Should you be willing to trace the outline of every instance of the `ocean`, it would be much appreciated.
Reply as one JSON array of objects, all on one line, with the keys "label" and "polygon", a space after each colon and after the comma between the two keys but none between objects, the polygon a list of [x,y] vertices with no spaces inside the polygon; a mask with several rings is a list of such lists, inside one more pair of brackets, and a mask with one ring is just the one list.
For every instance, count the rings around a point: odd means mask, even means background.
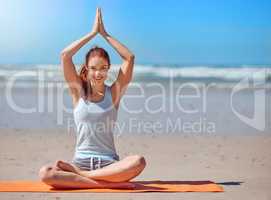
[{"label": "ocean", "polygon": [[[253,74],[253,81],[264,81],[267,83],[271,82],[271,65],[207,65],[189,65],[191,66],[183,65],[162,65],[155,64],[151,65],[134,65],[134,77],[133,81],[138,82],[166,81],[170,79],[180,82],[184,82],[188,81],[209,83],[213,82],[218,83],[226,83],[237,82]],[[61,66],[59,65],[40,64],[8,65],[9,64],[3,65],[0,65],[0,80],[2,84],[8,79],[16,74],[16,80],[22,84],[31,86],[34,82],[44,78],[43,82],[55,82],[64,81]],[[120,65],[113,64],[109,72],[109,78],[108,82],[112,81],[116,78]],[[80,65],[76,65],[76,69],[79,71]]]}]

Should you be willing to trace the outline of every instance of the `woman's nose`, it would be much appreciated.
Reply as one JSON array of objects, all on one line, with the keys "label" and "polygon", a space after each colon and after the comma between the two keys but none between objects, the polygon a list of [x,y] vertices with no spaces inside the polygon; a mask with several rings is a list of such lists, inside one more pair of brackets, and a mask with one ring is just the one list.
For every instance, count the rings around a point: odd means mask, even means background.
[{"label": "woman's nose", "polygon": [[95,74],[96,77],[98,77],[102,76],[102,74],[98,69]]}]

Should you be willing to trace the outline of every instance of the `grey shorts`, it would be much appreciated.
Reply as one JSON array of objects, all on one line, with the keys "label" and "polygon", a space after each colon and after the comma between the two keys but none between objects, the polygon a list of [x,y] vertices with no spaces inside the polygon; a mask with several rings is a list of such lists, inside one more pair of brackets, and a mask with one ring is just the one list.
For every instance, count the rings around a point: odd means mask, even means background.
[{"label": "grey shorts", "polygon": [[86,170],[88,171],[97,169],[102,168],[111,164],[115,162],[119,161],[119,157],[117,156],[112,156],[94,155],[90,155],[90,157],[88,158],[73,158],[72,163],[73,164],[80,168],[82,170]]}]

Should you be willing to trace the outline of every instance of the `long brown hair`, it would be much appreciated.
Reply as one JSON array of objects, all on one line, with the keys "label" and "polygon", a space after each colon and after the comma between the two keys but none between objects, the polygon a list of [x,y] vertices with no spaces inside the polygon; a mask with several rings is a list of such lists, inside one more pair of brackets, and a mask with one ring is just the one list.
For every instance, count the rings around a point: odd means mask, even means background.
[{"label": "long brown hair", "polygon": [[80,77],[82,81],[82,85],[85,99],[87,97],[89,93],[92,94],[92,88],[90,83],[87,79],[88,70],[87,69],[89,58],[97,56],[99,56],[105,59],[106,59],[110,68],[111,62],[110,64],[110,59],[109,55],[106,50],[98,46],[94,46],[88,51],[85,57],[85,61],[83,65],[82,65],[79,73],[79,77]]}]

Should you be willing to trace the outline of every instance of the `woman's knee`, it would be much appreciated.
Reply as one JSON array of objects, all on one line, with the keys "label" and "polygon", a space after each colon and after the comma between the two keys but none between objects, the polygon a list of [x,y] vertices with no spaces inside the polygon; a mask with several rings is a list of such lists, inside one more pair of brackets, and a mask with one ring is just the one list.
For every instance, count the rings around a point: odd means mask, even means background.
[{"label": "woman's knee", "polygon": [[124,180],[121,181],[129,181],[137,176],[142,172],[146,165],[146,161],[144,157],[140,155],[131,155],[130,157],[129,155],[130,163],[131,163],[129,172],[127,178],[126,176]]},{"label": "woman's knee", "polygon": [[134,155],[130,156],[130,157],[134,166],[135,167],[139,168],[144,169],[146,165],[146,160],[143,156],[139,155]]}]

